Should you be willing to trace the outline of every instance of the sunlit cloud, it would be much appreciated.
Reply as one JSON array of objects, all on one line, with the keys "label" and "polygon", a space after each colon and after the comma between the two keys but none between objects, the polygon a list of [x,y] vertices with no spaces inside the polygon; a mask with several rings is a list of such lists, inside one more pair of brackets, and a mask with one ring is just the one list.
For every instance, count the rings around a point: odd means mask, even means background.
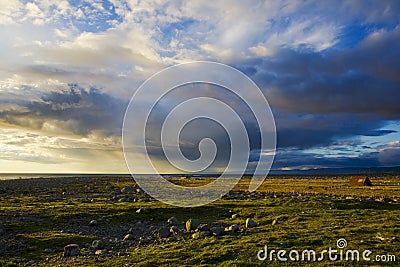
[{"label": "sunlit cloud", "polygon": [[[261,88],[271,104],[277,124],[278,148],[275,169],[335,166],[398,165],[398,129],[390,124],[400,120],[399,96],[400,50],[398,44],[400,40],[400,4],[394,1],[372,1],[367,5],[361,1],[245,1],[169,1],[124,1],[120,0],[98,1],[70,1],[62,0],[12,1],[0,0],[0,35],[5,37],[0,42],[0,130],[1,148],[0,165],[3,171],[12,171],[19,166],[22,171],[73,171],[126,172],[121,149],[121,129],[124,112],[129,99],[141,83],[158,71],[173,64],[197,60],[213,60],[236,67],[252,78]],[[251,144],[254,158],[259,154],[255,129],[247,110],[239,105],[234,97],[214,90],[193,89],[193,93],[183,93],[186,97],[202,93],[222,99],[238,109],[253,137]],[[154,125],[161,123],[163,113],[183,98],[178,93],[159,107],[160,117],[155,116]],[[153,156],[160,159],[158,138],[154,138]],[[194,142],[182,147],[189,154]],[[202,131],[187,131],[187,136],[194,136]],[[225,137],[221,134],[214,135],[222,144]],[[171,170],[159,159],[159,165],[166,170]]]}]

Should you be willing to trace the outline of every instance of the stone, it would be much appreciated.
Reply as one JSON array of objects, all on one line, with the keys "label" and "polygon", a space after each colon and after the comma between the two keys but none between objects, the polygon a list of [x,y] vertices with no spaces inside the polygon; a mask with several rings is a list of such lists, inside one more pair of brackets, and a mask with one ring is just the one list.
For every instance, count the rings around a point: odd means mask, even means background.
[{"label": "stone", "polygon": [[94,240],[91,245],[92,248],[98,250],[96,249],[101,249],[103,248],[103,244],[102,240]]},{"label": "stone", "polygon": [[195,239],[203,238],[211,235],[211,232],[209,231],[197,231],[199,232],[194,232],[196,233],[192,234],[192,238]]},{"label": "stone", "polygon": [[107,250],[105,249],[101,250],[97,250],[95,251],[95,255],[101,255],[99,256],[104,255],[107,253]]},{"label": "stone", "polygon": [[239,214],[234,214],[230,217],[233,219],[237,219],[239,216]]},{"label": "stone", "polygon": [[53,249],[48,248],[43,251],[46,253],[54,253],[54,249]]},{"label": "stone", "polygon": [[121,198],[117,201],[122,202],[133,202],[133,198],[129,197],[124,197],[122,198]]},{"label": "stone", "polygon": [[180,232],[179,228],[176,226],[174,225],[170,227],[170,232],[174,234],[179,234]]},{"label": "stone", "polygon": [[92,220],[89,222],[89,226],[97,226],[98,224],[97,220]]},{"label": "stone", "polygon": [[250,228],[258,226],[257,225],[257,223],[253,220],[249,218],[247,218],[246,221],[246,228]]},{"label": "stone", "polygon": [[133,240],[135,238],[133,234],[129,234],[125,235],[125,237],[123,239],[124,241],[129,240]]},{"label": "stone", "polygon": [[27,262],[26,265],[29,265],[27,266],[32,265],[35,263],[35,260],[31,260]]},{"label": "stone", "polygon": [[180,223],[179,220],[174,217],[170,217],[167,221],[169,224],[174,225],[178,225]]},{"label": "stone", "polygon": [[280,223],[286,220],[288,218],[285,216],[279,216],[277,217],[272,221],[272,225],[275,225]]},{"label": "stone", "polygon": [[224,230],[225,228],[221,226],[214,226],[210,228],[210,232],[211,231],[213,235],[218,236],[222,235],[224,232]]},{"label": "stone", "polygon": [[4,235],[5,233],[6,232],[4,227],[0,225],[0,236]]},{"label": "stone", "polygon": [[234,224],[230,226],[226,228],[225,227],[225,232],[232,233],[234,233],[238,231],[239,230],[239,226],[236,224]]},{"label": "stone", "polygon": [[169,237],[171,233],[169,228],[165,227],[163,227],[159,229],[158,232],[159,237],[164,238],[165,238]]},{"label": "stone", "polygon": [[136,209],[136,213],[140,214],[141,213],[148,213],[152,210],[151,209],[150,207],[143,207],[139,208],[137,211]]},{"label": "stone", "polygon": [[78,244],[69,244],[64,247],[64,257],[75,257],[80,255],[80,249]]},{"label": "stone", "polygon": [[186,223],[186,229],[187,231],[196,230],[197,228],[200,224],[200,220],[196,219],[189,219]]},{"label": "stone", "polygon": [[210,231],[211,226],[209,225],[211,224],[207,224],[203,223],[199,225],[196,230],[201,231]]},{"label": "stone", "polygon": [[132,186],[127,186],[121,189],[121,193],[125,194],[129,194],[136,193],[136,189]]},{"label": "stone", "polygon": [[239,225],[235,224],[230,225],[232,226],[226,227],[225,226],[224,233],[230,234],[237,233],[235,232],[239,231]]}]

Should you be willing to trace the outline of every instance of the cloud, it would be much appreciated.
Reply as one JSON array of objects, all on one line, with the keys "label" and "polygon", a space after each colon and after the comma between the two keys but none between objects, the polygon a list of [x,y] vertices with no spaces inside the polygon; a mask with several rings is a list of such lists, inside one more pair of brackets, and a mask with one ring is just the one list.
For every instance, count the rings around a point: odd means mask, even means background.
[{"label": "cloud", "polygon": [[95,132],[100,133],[105,136],[120,135],[123,116],[127,102],[110,96],[92,88],[86,90],[75,84],[71,84],[68,91],[54,92],[48,93],[41,97],[40,101],[21,101],[20,103],[22,110],[15,109],[1,112],[0,119],[5,123],[47,132],[60,133],[67,133],[76,135],[87,136]]},{"label": "cloud", "polygon": [[275,158],[274,163],[272,167],[273,170],[296,169],[328,168],[356,167],[361,167],[382,166],[377,158],[377,153],[368,153],[355,157],[341,156],[343,157],[334,157],[322,156],[316,153],[310,153],[299,151],[283,151],[277,154]]},{"label": "cloud", "polygon": [[400,150],[400,141],[396,141],[390,142],[390,143],[386,145],[380,146],[378,150],[379,154],[378,158],[382,165],[391,166],[395,166],[399,164]]},{"label": "cloud", "polygon": [[273,107],[290,112],[315,113],[333,113],[376,114],[388,119],[392,118],[396,119],[400,113],[400,109],[397,101],[400,97],[398,75],[394,74],[400,72],[400,66],[396,58],[400,58],[400,50],[396,48],[394,44],[400,41],[400,28],[396,27],[393,31],[381,33],[371,33],[366,39],[353,49],[344,51],[334,50],[323,54],[311,51],[297,51],[285,49],[278,50],[274,58],[266,58],[244,61],[236,66],[246,71],[247,66],[251,65],[256,71],[252,71],[251,75],[264,90]]},{"label": "cloud", "polygon": [[[326,1],[229,1],[181,1],[68,1],[64,0],[8,1],[0,0],[0,34],[5,37],[0,44],[0,124],[5,128],[35,131],[38,135],[70,138],[78,142],[76,147],[72,141],[60,141],[66,147],[53,147],[54,139],[37,139],[49,144],[49,150],[41,146],[32,162],[42,158],[51,162],[61,150],[83,164],[91,165],[80,154],[100,160],[100,154],[106,151],[122,159],[117,149],[124,110],[134,90],[146,79],[163,68],[176,63],[198,60],[215,60],[237,67],[254,79],[264,92],[273,109],[277,125],[279,152],[277,166],[310,166],[307,160],[318,165],[336,166],[348,164],[345,157],[359,155],[362,159],[351,158],[352,164],[386,164],[395,161],[397,148],[393,145],[371,146],[362,142],[355,146],[343,143],[354,139],[387,137],[393,139],[394,130],[384,128],[388,121],[398,121],[400,112],[398,102],[399,96],[400,50],[396,44],[400,42],[400,4],[395,1]],[[210,130],[220,145],[223,156],[227,154],[226,137],[220,130],[206,123],[185,130],[182,150],[190,157],[195,158],[197,141]],[[222,99],[236,108],[245,122],[251,136],[252,157],[257,157],[259,146],[258,130],[248,109],[242,107],[235,97],[208,90],[207,95]],[[24,137],[7,144],[6,156],[30,160],[23,145],[28,138]],[[154,125],[161,123],[165,113],[185,97],[196,96],[204,91],[176,94],[173,100],[158,107],[161,115],[154,117]],[[154,157],[161,155],[158,138],[150,137]],[[333,157],[320,157],[328,148],[333,149]],[[78,170],[82,165],[70,165]],[[41,145],[32,141],[35,148]]]}]

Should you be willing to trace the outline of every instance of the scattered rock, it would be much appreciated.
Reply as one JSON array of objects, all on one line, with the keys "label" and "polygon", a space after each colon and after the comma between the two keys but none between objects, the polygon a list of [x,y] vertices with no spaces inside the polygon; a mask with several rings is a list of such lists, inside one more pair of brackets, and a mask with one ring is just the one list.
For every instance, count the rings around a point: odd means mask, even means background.
[{"label": "scattered rock", "polygon": [[218,236],[222,235],[224,232],[225,228],[221,226],[214,226],[210,228],[210,232],[211,231],[213,235]]},{"label": "scattered rock", "polygon": [[150,199],[148,198],[141,198],[143,199],[139,199],[138,202],[150,202]]},{"label": "scattered rock", "polygon": [[101,256],[107,254],[107,250],[105,249],[101,250],[97,250],[95,251],[95,255],[97,255]]},{"label": "scattered rock", "polygon": [[53,249],[48,248],[43,251],[46,253],[54,253],[54,249]]},{"label": "scattered rock", "polygon": [[187,231],[196,230],[197,228],[200,224],[200,220],[196,219],[189,219],[186,223],[186,229]]},{"label": "scattered rock", "polygon": [[276,217],[272,222],[272,225],[275,225],[280,223],[286,220],[287,220],[288,217],[284,216],[280,216]]},{"label": "scattered rock", "polygon": [[170,232],[174,234],[179,234],[180,232],[179,228],[176,226],[174,225],[170,227]]},{"label": "scattered rock", "polygon": [[225,232],[233,234],[234,233],[238,231],[239,230],[239,226],[236,224],[234,224],[224,229]]},{"label": "scattered rock", "polygon": [[64,257],[75,257],[80,255],[80,249],[78,244],[70,244],[64,247]]},{"label": "scattered rock", "polygon": [[136,209],[136,213],[139,213],[137,214],[142,213],[148,213],[152,210],[151,209],[150,207],[143,207],[139,208],[137,211]]},{"label": "scattered rock", "polygon": [[133,240],[135,238],[133,234],[129,234],[125,235],[125,237],[123,239],[124,241],[129,240]]},{"label": "scattered rock", "polygon": [[167,221],[169,224],[174,225],[178,225],[179,224],[179,220],[174,217],[170,217]]},{"label": "scattered rock", "polygon": [[27,266],[32,265],[35,263],[35,260],[31,260],[27,262],[26,265],[29,265]]},{"label": "scattered rock", "polygon": [[94,240],[91,245],[92,248],[98,250],[98,249],[102,249],[103,248],[103,244],[102,240]]},{"label": "scattered rock", "polygon": [[197,239],[202,238],[209,236],[211,236],[212,233],[209,231],[197,231],[199,232],[195,232],[192,236],[193,239]]},{"label": "scattered rock", "polygon": [[117,200],[120,202],[133,202],[133,198],[129,197],[124,197]]},{"label": "scattered rock", "polygon": [[164,238],[165,238],[169,237],[171,233],[169,228],[165,227],[163,227],[159,229],[158,232],[159,237]]},{"label": "scattered rock", "polygon": [[249,218],[247,218],[246,221],[246,228],[250,228],[258,226],[257,225],[257,223],[253,220]]},{"label": "scattered rock", "polygon": [[97,226],[98,224],[97,220],[92,220],[89,222],[89,226]]},{"label": "scattered rock", "polygon": [[127,186],[123,188],[122,188],[121,192],[124,194],[127,194],[136,193],[136,189],[132,186]]},{"label": "scattered rock", "polygon": [[390,203],[394,201],[390,198],[385,197],[384,199],[383,197],[383,202],[388,203]]},{"label": "scattered rock", "polygon": [[239,216],[239,214],[235,214],[237,213],[234,214],[230,217],[233,219],[237,219]]},{"label": "scattered rock", "polygon": [[211,225],[209,224],[202,223],[201,225],[200,223],[196,230],[199,231],[210,231]]}]

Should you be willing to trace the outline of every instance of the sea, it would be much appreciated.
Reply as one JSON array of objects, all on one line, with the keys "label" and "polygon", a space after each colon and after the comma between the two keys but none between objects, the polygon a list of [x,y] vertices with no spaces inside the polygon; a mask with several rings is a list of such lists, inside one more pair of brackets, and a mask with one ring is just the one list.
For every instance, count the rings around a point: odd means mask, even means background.
[{"label": "sea", "polygon": [[24,179],[37,178],[57,178],[78,177],[131,177],[131,175],[129,174],[97,174],[89,173],[91,174],[83,173],[80,174],[76,173],[61,174],[47,173],[0,173],[0,180]]}]

